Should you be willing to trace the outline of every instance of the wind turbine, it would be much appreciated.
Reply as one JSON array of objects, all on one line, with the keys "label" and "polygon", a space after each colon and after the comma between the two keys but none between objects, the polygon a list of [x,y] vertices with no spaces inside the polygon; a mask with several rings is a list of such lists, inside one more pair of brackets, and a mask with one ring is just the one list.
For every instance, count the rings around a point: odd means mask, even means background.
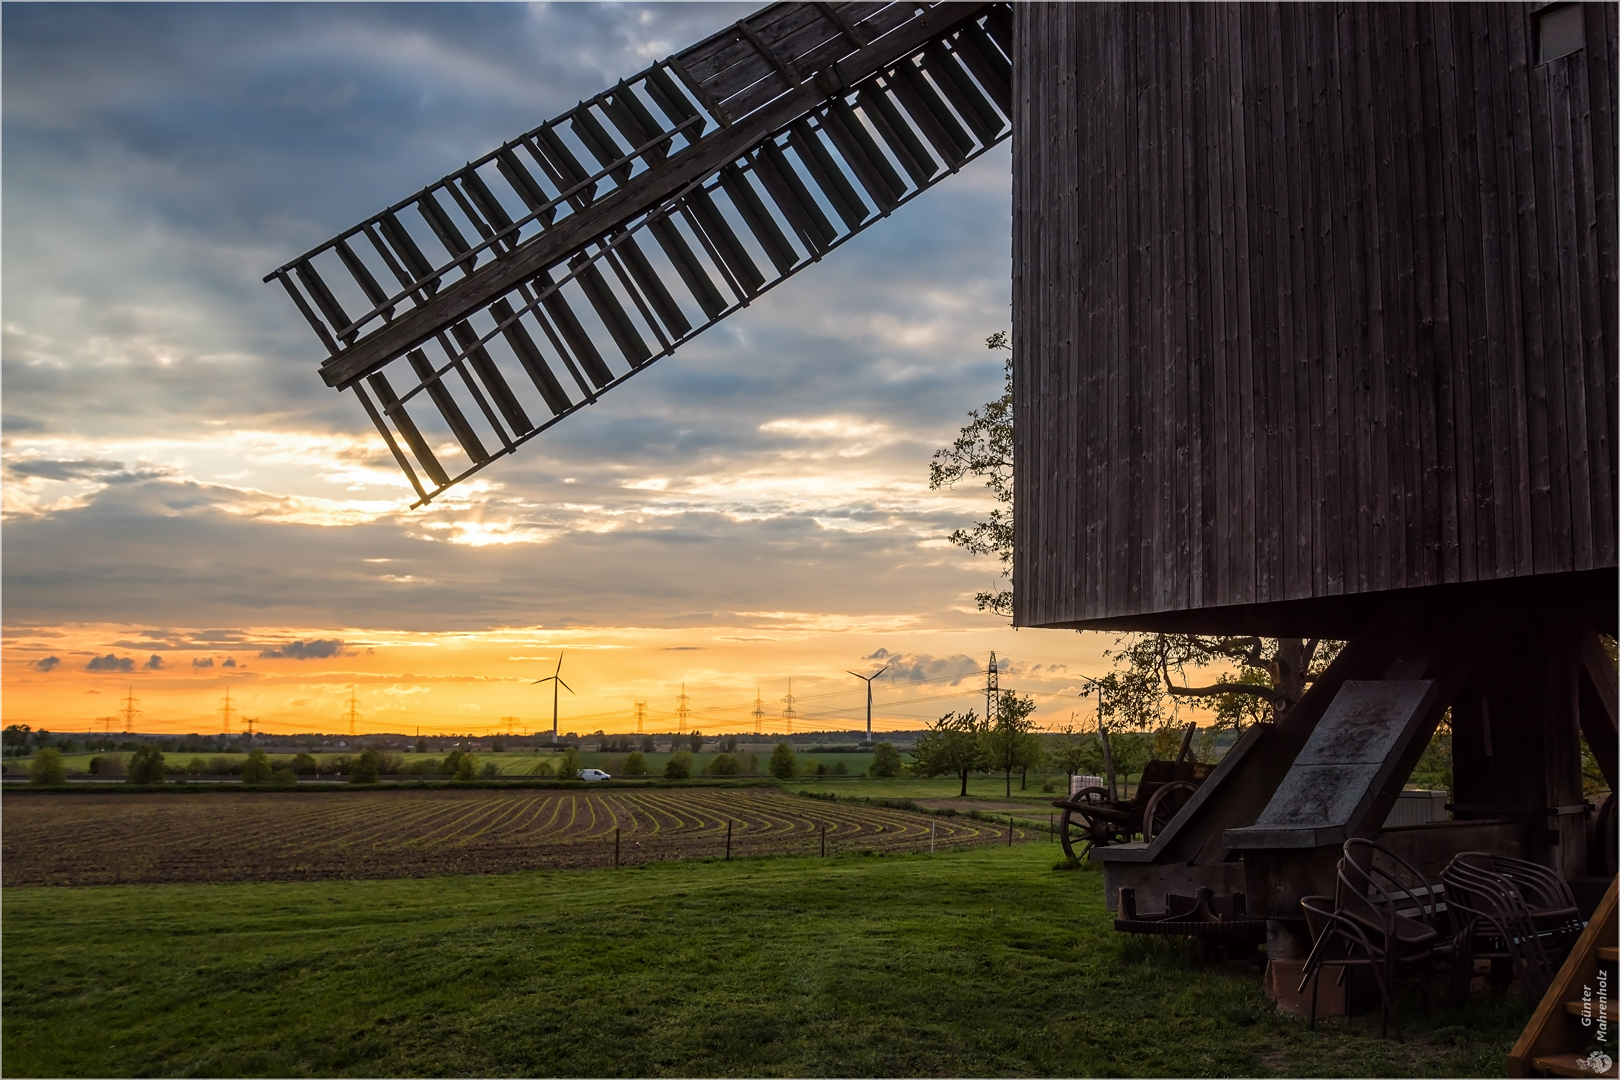
[{"label": "wind turbine", "polygon": [[553,745],[558,741],[558,706],[559,702],[558,687],[569,689],[571,694],[576,693],[565,682],[560,679],[560,672],[563,654],[560,649],[555,671],[553,675],[534,681],[533,686],[548,681],[553,681]]},{"label": "wind turbine", "polygon": [[851,671],[845,670],[857,678],[866,682],[867,698],[866,742],[870,744],[872,740],[872,681],[886,671],[890,665],[886,665],[871,676],[863,676]]}]

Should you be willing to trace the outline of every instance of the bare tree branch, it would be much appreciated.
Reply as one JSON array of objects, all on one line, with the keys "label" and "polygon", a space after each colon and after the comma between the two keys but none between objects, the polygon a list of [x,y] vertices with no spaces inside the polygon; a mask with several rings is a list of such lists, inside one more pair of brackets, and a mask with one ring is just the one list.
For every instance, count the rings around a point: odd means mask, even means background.
[{"label": "bare tree branch", "polygon": [[1231,694],[1244,694],[1251,695],[1276,704],[1286,703],[1287,699],[1282,693],[1270,687],[1257,684],[1225,682],[1203,687],[1185,687],[1169,685],[1167,691],[1170,695],[1180,697],[1207,697]]}]

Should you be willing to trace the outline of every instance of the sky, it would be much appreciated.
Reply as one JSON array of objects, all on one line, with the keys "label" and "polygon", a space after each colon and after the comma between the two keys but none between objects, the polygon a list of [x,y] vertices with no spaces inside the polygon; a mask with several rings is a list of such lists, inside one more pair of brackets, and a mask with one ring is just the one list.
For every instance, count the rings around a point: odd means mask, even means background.
[{"label": "sky", "polygon": [[646,731],[673,730],[683,683],[694,727],[719,734],[785,730],[785,697],[795,695],[795,730],[865,726],[864,675],[890,664],[874,685],[874,729],[916,728],[951,709],[982,707],[983,669],[996,651],[1004,685],[1033,695],[1047,727],[1093,707],[1077,696],[1085,676],[1103,672],[1108,635],[1021,629],[973,608],[974,593],[1000,587],[995,562],[955,550],[945,537],[989,508],[983,490],[929,491],[928,460],[1002,384],[1002,360],[982,343],[1010,323],[1010,156],[1005,143],[814,266],[427,508],[411,511],[407,487],[353,396],[327,389],[316,372],[324,352],[279,287],[260,282],[270,269],[535,124],[747,14],[753,4],[121,5],[6,3],[2,9],[3,303],[3,529],[3,719],[58,731],[124,729],[131,697],[136,731],[239,731],[247,716],[268,732],[344,731],[348,699],[358,701],[356,732],[550,730],[550,676],[562,656],[561,731],[635,731],[638,700]]}]

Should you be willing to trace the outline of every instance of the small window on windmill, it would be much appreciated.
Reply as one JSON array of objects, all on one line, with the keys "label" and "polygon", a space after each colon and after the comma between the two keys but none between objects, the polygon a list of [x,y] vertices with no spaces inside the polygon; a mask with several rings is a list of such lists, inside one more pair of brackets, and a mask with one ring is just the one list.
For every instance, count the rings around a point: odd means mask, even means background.
[{"label": "small window on windmill", "polygon": [[1581,3],[1569,3],[1548,6],[1535,14],[1536,30],[1537,64],[1543,64],[1567,56],[1582,49],[1584,45],[1584,21]]}]

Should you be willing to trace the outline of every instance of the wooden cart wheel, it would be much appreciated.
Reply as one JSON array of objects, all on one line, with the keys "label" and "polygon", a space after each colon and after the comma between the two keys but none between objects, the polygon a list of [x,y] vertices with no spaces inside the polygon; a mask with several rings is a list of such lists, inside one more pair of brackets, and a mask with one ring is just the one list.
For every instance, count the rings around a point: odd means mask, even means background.
[{"label": "wooden cart wheel", "polygon": [[[1072,861],[1083,859],[1092,847],[1100,843],[1107,843],[1106,831],[1101,833],[1078,811],[1066,807],[1061,814],[1059,836],[1065,855]],[[1107,800],[1107,791],[1100,787],[1091,787],[1082,789],[1069,799],[1070,803],[1093,804],[1104,804]],[[1078,853],[1075,845],[1079,845]]]},{"label": "wooden cart wheel", "polygon": [[1143,842],[1150,842],[1175,816],[1190,799],[1199,785],[1184,781],[1174,781],[1163,785],[1151,796],[1143,815]]}]

